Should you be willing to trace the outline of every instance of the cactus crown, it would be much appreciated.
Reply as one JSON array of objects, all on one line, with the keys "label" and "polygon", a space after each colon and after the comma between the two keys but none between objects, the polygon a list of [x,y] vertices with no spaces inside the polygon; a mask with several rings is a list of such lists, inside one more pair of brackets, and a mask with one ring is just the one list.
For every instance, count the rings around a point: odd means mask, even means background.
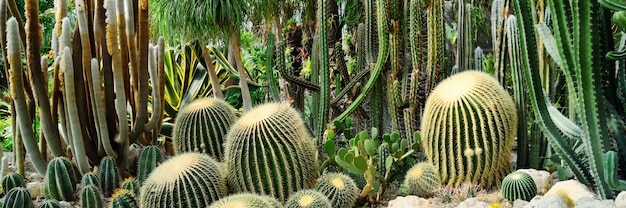
[{"label": "cactus crown", "polygon": [[37,206],[37,208],[61,208],[61,207],[60,203],[56,200],[47,200]]},{"label": "cactus crown", "polygon": [[319,179],[314,189],[327,196],[333,206],[337,208],[346,207],[353,207],[354,203],[355,203],[358,196],[358,188],[356,184],[352,178],[345,174],[341,173],[331,173],[333,172],[322,175]]},{"label": "cactus crown", "polygon": [[21,175],[17,173],[10,173],[2,178],[2,187],[5,193],[12,189],[12,188],[19,187],[26,187],[25,183]]},{"label": "cactus crown", "polygon": [[404,182],[401,187],[401,191],[405,194],[417,195],[422,197],[431,195],[441,184],[441,181],[438,173],[435,169],[433,165],[427,162],[420,162],[407,171],[406,176]]},{"label": "cactus crown", "polygon": [[16,187],[8,191],[8,192],[5,197],[4,202],[2,205],[2,208],[19,208],[21,207],[26,208],[30,208],[31,206],[31,198],[30,194],[26,188],[20,187]]},{"label": "cactus crown", "polygon": [[229,208],[233,207],[242,208],[257,208],[274,207],[279,208],[283,206],[275,200],[276,199],[251,193],[238,193],[240,194],[235,194],[221,199],[211,204],[210,208]]},{"label": "cactus crown", "polygon": [[307,207],[314,208],[318,208],[322,207],[324,208],[328,207],[332,207],[330,200],[322,193],[318,191],[309,189],[299,191],[292,195],[286,203],[287,207],[292,208],[303,208]]},{"label": "cactus crown", "polygon": [[527,201],[530,201],[537,193],[537,187],[533,179],[529,174],[524,172],[517,171],[508,175],[503,179],[502,183],[502,187],[501,191],[504,198],[511,202],[515,200],[520,199]]},{"label": "cactus crown", "polygon": [[56,157],[49,162],[45,178],[44,187],[44,192],[47,199],[55,199],[60,200],[69,201],[73,200],[75,188],[77,181],[74,171],[74,169],[69,159],[65,157]]}]

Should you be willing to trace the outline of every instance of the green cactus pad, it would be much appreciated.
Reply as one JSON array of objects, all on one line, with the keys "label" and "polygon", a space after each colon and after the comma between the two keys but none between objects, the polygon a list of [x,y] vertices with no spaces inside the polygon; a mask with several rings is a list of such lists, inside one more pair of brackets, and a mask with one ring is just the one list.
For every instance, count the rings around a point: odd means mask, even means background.
[{"label": "green cactus pad", "polygon": [[136,196],[138,195],[139,191],[139,181],[132,177],[129,177],[122,181],[120,187],[121,189],[125,189],[130,191]]},{"label": "green cactus pad", "polygon": [[427,162],[420,162],[407,171],[404,181],[402,185],[402,191],[406,194],[416,195],[422,197],[427,197],[432,195],[435,190],[441,185],[441,181],[438,173],[435,169],[433,165]]},{"label": "green cactus pad", "polygon": [[536,196],[537,192],[537,187],[533,179],[528,173],[516,171],[508,175],[503,179],[501,191],[504,198],[511,202],[520,199],[527,201],[529,201]]},{"label": "green cactus pad", "polygon": [[517,113],[514,101],[499,83],[492,77],[486,73],[474,71],[465,71],[450,77],[440,83],[431,93],[426,102],[422,125],[422,142],[426,156],[440,174],[443,183],[456,188],[464,182],[479,184],[484,188],[489,188],[497,185],[512,170],[511,157],[512,145],[517,129]]},{"label": "green cactus pad", "polygon": [[20,174],[16,173],[9,173],[9,174],[3,177],[2,180],[2,187],[5,193],[12,189],[16,187],[22,187],[26,188],[26,186],[22,176]]},{"label": "green cactus pad", "polygon": [[159,164],[163,162],[165,158],[162,152],[158,146],[152,145],[154,146],[146,146],[141,152],[137,173],[137,177],[141,183],[147,179],[149,175]]},{"label": "green cactus pad", "polygon": [[119,187],[120,183],[120,175],[115,160],[111,157],[104,157],[101,161],[99,168],[100,189],[101,189],[104,196],[107,197],[111,196],[115,190]]},{"label": "green cactus pad", "polygon": [[286,203],[286,208],[333,208],[332,204],[328,198],[322,193],[318,191],[310,189],[305,189],[307,190],[302,190],[295,193],[290,197]]},{"label": "green cactus pad", "polygon": [[125,189],[117,189],[112,196],[111,199],[109,207],[114,208],[138,208],[137,203],[135,199],[135,195],[129,190]]},{"label": "green cactus pad", "polygon": [[171,158],[155,169],[154,171],[141,187],[139,201],[141,207],[150,208],[156,208],[173,207],[182,208],[187,207],[192,208],[208,206],[212,202],[217,200],[227,195],[227,189],[226,182],[221,175],[215,160],[211,157],[207,155],[199,153],[186,153]]},{"label": "green cactus pad", "polygon": [[81,180],[81,184],[84,186],[92,184],[91,185],[99,186],[99,181],[98,177],[95,173],[91,172],[83,175]]},{"label": "green cactus pad", "polygon": [[286,105],[273,103],[259,106],[248,112],[234,124],[228,134],[228,138],[225,144],[225,156],[227,164],[229,185],[237,192],[252,192],[275,197],[280,201],[286,201],[290,194],[296,191],[313,187],[317,176],[315,165],[315,157],[316,149],[301,117],[297,111]]},{"label": "green cactus pad", "polygon": [[74,193],[77,182],[73,167],[69,159],[62,157],[58,157],[53,159],[49,162],[45,178],[44,185],[44,193],[47,199],[55,199],[61,201],[74,201]]},{"label": "green cactus pad", "polygon": [[47,200],[37,206],[37,208],[61,208],[61,207],[60,203],[56,200]]},{"label": "green cactus pad", "polygon": [[342,173],[326,173],[319,178],[317,183],[314,189],[322,193],[329,198],[333,207],[338,208],[349,207],[353,207],[353,206],[357,199],[359,190],[356,184],[352,178]]},{"label": "green cactus pad", "polygon": [[173,134],[173,141],[175,154],[179,154],[187,152],[196,152],[205,153],[214,157],[219,161],[223,161],[223,152],[222,148],[226,133],[236,119],[233,109],[229,104],[219,99],[209,98],[203,98],[193,101],[184,107],[177,116]]},{"label": "green cactus pad", "polygon": [[242,208],[261,208],[274,207],[279,208],[283,205],[274,198],[267,196],[262,196],[257,194],[249,193],[238,193],[240,194],[235,194],[221,199],[211,204],[210,208],[229,208],[233,207]]},{"label": "green cactus pad", "polygon": [[2,208],[30,208],[32,203],[30,194],[26,188],[20,187],[16,187],[8,191],[7,195],[5,197],[3,205],[2,203]]},{"label": "green cactus pad", "polygon": [[95,185],[90,184],[83,187],[80,193],[80,199],[81,207],[84,208],[101,208],[103,207],[103,203],[101,194],[99,188]]}]

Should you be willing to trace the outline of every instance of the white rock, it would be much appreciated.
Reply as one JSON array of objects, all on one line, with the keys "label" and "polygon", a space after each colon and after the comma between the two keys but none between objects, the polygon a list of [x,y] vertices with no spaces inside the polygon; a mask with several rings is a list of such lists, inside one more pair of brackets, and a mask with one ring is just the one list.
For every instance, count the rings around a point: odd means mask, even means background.
[{"label": "white rock", "polygon": [[388,203],[388,208],[415,208],[426,207],[430,207],[430,203],[429,200],[415,196],[411,195],[404,197],[400,196],[393,200]]},{"label": "white rock", "polygon": [[35,182],[30,182],[26,184],[27,189],[29,192],[31,196],[31,198],[40,198],[44,197],[43,188],[43,183],[39,181],[33,181]]},{"label": "white rock", "polygon": [[579,208],[594,208],[598,207],[605,208],[615,208],[616,206],[613,200],[599,200],[592,198],[588,197],[584,197],[574,202],[574,207]]},{"label": "white rock", "polygon": [[466,200],[460,203],[457,207],[458,208],[489,208],[490,206],[488,203],[477,200],[479,199],[473,198],[467,198]]},{"label": "white rock", "polygon": [[34,173],[29,174],[27,178],[30,181],[42,181],[44,178],[45,177],[40,174],[36,172],[32,172]]},{"label": "white rock", "polygon": [[524,208],[568,208],[568,206],[562,198],[558,196],[547,196],[545,197],[537,196],[531,200],[531,202],[525,205]]},{"label": "white rock", "polygon": [[546,193],[552,186],[554,183],[553,179],[549,172],[543,170],[529,169],[520,169],[516,171],[524,172],[530,175],[533,179],[537,187],[537,193],[538,195],[542,195]]},{"label": "white rock", "polygon": [[619,193],[615,199],[615,203],[616,207],[621,208],[626,208],[626,191],[623,191]]},{"label": "white rock", "polygon": [[563,198],[563,199],[568,205],[573,206],[573,202],[585,197],[589,197],[595,199],[597,198],[595,194],[584,185],[579,182],[575,180],[568,180],[566,181],[562,181],[555,184],[544,196],[559,196]]},{"label": "white rock", "polygon": [[59,201],[59,205],[60,204],[62,208],[74,208],[74,207],[70,202],[64,201]]},{"label": "white rock", "polygon": [[513,208],[521,208],[530,203],[528,201],[520,200],[522,199],[518,199],[514,201],[513,204]]}]

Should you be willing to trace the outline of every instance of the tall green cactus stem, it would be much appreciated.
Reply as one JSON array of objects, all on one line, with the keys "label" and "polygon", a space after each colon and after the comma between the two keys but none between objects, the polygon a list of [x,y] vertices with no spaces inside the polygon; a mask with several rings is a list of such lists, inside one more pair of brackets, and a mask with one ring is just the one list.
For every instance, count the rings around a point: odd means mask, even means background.
[{"label": "tall green cactus stem", "polygon": [[[481,47],[479,46],[475,48],[474,53],[474,70],[479,71],[484,71],[484,62],[483,51]],[[521,115],[520,117],[522,117]]]},{"label": "tall green cactus stem", "polygon": [[457,44],[456,64],[459,68],[459,72],[470,70],[470,61],[472,57],[472,40],[471,33],[472,35],[471,22],[472,17],[471,14],[471,4],[466,4],[466,0],[459,0],[458,4],[458,23],[457,28],[458,36],[456,40]]},{"label": "tall green cactus stem", "polygon": [[199,153],[186,153],[171,158],[156,168],[149,178],[145,181],[140,190],[139,203],[141,207],[149,208],[156,207],[205,207],[223,197],[227,196],[227,188],[225,179],[221,175],[216,161],[211,157],[207,155]]},{"label": "tall green cactus stem", "polygon": [[516,201],[514,200],[520,199],[525,201],[529,201],[536,196],[537,192],[537,187],[533,179],[528,173],[516,171],[508,175],[503,179],[502,183],[502,187],[501,191],[504,198],[511,202]]},{"label": "tall green cactus stem", "polygon": [[225,158],[228,168],[228,182],[236,192],[250,192],[274,196],[284,202],[294,192],[299,190],[313,187],[318,174],[315,168],[315,154],[317,150],[299,113],[290,107],[282,104],[269,103],[257,107],[242,117],[232,126],[225,144]]},{"label": "tall green cactus stem", "polygon": [[136,208],[138,207],[137,203],[135,199],[135,196],[132,191],[124,189],[117,189],[113,195],[112,194],[111,201],[109,207],[114,208]]},{"label": "tall green cactus stem", "polygon": [[97,126],[96,130],[97,130],[99,142],[98,145],[98,151],[103,151],[109,156],[115,157],[117,155],[112,148],[108,130],[108,125],[106,120],[105,107],[104,100],[102,99],[103,95],[99,64],[97,59],[91,59],[91,76],[92,82],[94,87],[93,92],[94,113],[96,113],[95,119],[94,119]]},{"label": "tall green cactus stem", "polygon": [[56,200],[47,200],[37,206],[37,208],[61,208],[61,204]]},{"label": "tall green cactus stem", "polygon": [[[378,21],[376,12],[377,10],[376,0],[364,0],[365,8],[365,38],[366,42],[365,45],[366,49],[365,51],[366,55],[366,59],[365,65],[367,66],[377,60],[376,53],[378,50],[377,44],[377,40],[378,36],[376,31],[377,27],[377,21]],[[383,8],[385,13],[386,13],[387,9]],[[387,38],[387,35],[382,36]],[[386,18],[385,21],[389,21]],[[386,41],[386,38],[383,39]]]},{"label": "tall green cactus stem", "polygon": [[528,152],[529,148],[528,134],[527,129],[528,125],[526,121],[527,116],[526,109],[526,93],[524,89],[524,81],[522,64],[520,58],[521,48],[519,40],[519,33],[515,16],[512,16],[508,18],[506,26],[506,32],[509,37],[507,40],[507,46],[511,69],[511,76],[513,83],[514,97],[520,122],[518,122],[517,141],[518,156],[517,163],[517,168],[527,168],[529,165],[529,156]]},{"label": "tall green cactus stem", "polygon": [[329,199],[322,193],[318,191],[310,189],[305,189],[307,190],[302,190],[295,193],[285,202],[286,208],[329,208],[333,207]]},{"label": "tall green cactus stem", "polygon": [[99,186],[100,183],[98,177],[95,173],[91,172],[90,173],[84,174],[82,177],[81,181],[81,185],[85,186],[88,185],[92,185]]},{"label": "tall green cactus stem", "polygon": [[74,200],[74,196],[73,196],[77,182],[73,167],[71,163],[68,158],[62,157],[57,157],[50,161],[48,165],[48,170],[45,176],[44,189],[44,193],[47,199],[53,199],[65,201],[70,201]]},{"label": "tall green cactus stem", "polygon": [[327,29],[327,19],[328,13],[327,9],[328,5],[328,0],[318,0],[318,20],[319,26],[318,39],[319,45],[318,49],[320,54],[319,58],[320,96],[318,102],[319,102],[318,113],[318,119],[316,125],[316,136],[319,140],[323,142],[322,140],[324,132],[328,118],[330,106],[329,107],[330,97],[330,72],[329,63]]},{"label": "tall green cactus stem", "polygon": [[427,44],[423,38],[423,34],[426,30],[423,27],[425,20],[426,22],[425,14],[423,14],[424,0],[411,0],[409,5],[410,9],[410,23],[409,21],[410,32],[409,36],[411,48],[411,56],[413,71],[412,69],[411,77],[412,83],[411,81],[410,93],[411,99],[409,104],[414,109],[418,104],[417,97],[416,93],[417,93],[419,85],[419,78],[421,73],[426,71],[427,61]]},{"label": "tall green cactus stem", "polygon": [[4,199],[4,203],[2,204],[2,208],[30,208],[31,206],[31,196],[27,189],[22,187],[17,187],[15,188],[10,190],[7,194]]},{"label": "tall green cactus stem", "polygon": [[[223,198],[217,201],[213,202],[209,208],[230,208],[234,207],[241,208],[265,208],[269,207],[280,208],[283,206],[275,199],[266,196],[262,196],[257,194],[249,193],[240,193],[238,194],[234,194]],[[275,202],[270,202],[271,198]]]},{"label": "tall green cactus stem", "polygon": [[464,182],[470,182],[488,188],[498,184],[512,169],[510,154],[517,128],[517,115],[513,100],[494,78],[483,72],[471,71],[466,71],[450,77],[439,84],[431,94],[426,102],[422,126],[422,137],[425,154],[441,175],[442,183],[452,186],[457,187]]},{"label": "tall green cactus stem", "polygon": [[349,207],[353,207],[356,201],[357,197],[359,193],[359,189],[353,179],[346,175],[342,173],[326,173],[319,178],[318,182],[315,186],[315,190],[319,191],[319,192],[328,197],[333,207],[338,208]]},{"label": "tall green cactus stem", "polygon": [[421,197],[425,197],[430,196],[438,189],[441,184],[441,180],[437,171],[433,165],[427,162],[420,162],[407,171],[404,181],[400,189],[406,194],[416,195]]},{"label": "tall green cactus stem", "polygon": [[132,177],[130,177],[125,179],[121,182],[120,189],[125,189],[131,191],[132,194],[133,192],[133,195],[138,196],[139,194],[139,184],[138,180]]},{"label": "tall green cactus stem", "polygon": [[175,154],[180,154],[186,152],[196,152],[205,153],[215,158],[219,161],[223,161],[223,152],[222,147],[227,131],[236,119],[233,108],[223,100],[208,97],[195,100],[184,107],[178,114],[173,134],[173,141]]},{"label": "tall green cactus stem", "polygon": [[[106,27],[107,51],[111,55],[112,61],[114,89],[115,93],[115,112],[117,112],[117,117],[118,121],[126,121],[127,118],[126,95],[124,84],[122,65],[119,49],[114,43],[117,43],[117,26],[115,2],[112,0],[105,0],[106,16],[106,22],[108,23]],[[121,145],[127,143],[129,130],[128,129],[128,122],[118,122],[118,133],[113,140]]]},{"label": "tall green cactus stem", "polygon": [[98,187],[94,185],[87,185],[82,188],[82,189],[80,193],[80,199],[81,207],[84,208],[103,208],[103,203],[100,191]]},{"label": "tall green cactus stem", "polygon": [[494,45],[493,49],[494,63],[494,73],[496,77],[501,83],[505,83],[505,64],[506,51],[504,50],[506,45],[505,32],[505,22],[506,18],[504,10],[508,5],[504,5],[507,4],[501,0],[493,0],[491,8],[491,22],[492,42]]},{"label": "tall green cactus stem", "polygon": [[115,160],[111,157],[105,157],[100,161],[99,171],[100,187],[104,196],[107,197],[111,196],[115,190],[119,187],[120,183],[120,174],[117,166],[116,165]]},{"label": "tall green cactus stem", "polygon": [[138,170],[137,177],[142,184],[156,168],[158,164],[162,163],[165,159],[163,152],[160,150],[159,146],[153,146],[148,146],[143,149],[140,157]]},{"label": "tall green cactus stem", "polygon": [[17,115],[19,128],[23,139],[23,143],[36,170],[40,175],[44,175],[46,172],[46,164],[38,148],[32,127],[32,121],[30,118],[25,99],[23,73],[20,48],[20,39],[17,20],[13,17],[7,21],[7,53],[9,65],[11,66],[10,80],[11,86],[11,92],[15,108],[15,111]]},{"label": "tall green cactus stem", "polygon": [[26,186],[22,176],[20,174],[16,173],[11,173],[3,177],[2,178],[2,189],[3,189],[5,193],[12,189],[16,187],[22,187],[26,188]]},{"label": "tall green cactus stem", "polygon": [[272,33],[270,33],[267,39],[265,55],[266,59],[265,66],[265,71],[268,81],[269,88],[269,92],[271,99],[275,102],[280,101],[280,92],[278,80],[274,75],[275,51],[276,46],[275,45],[275,35]]},{"label": "tall green cactus stem", "polygon": [[428,33],[427,42],[427,52],[428,50],[426,73],[428,82],[426,86],[426,96],[428,96],[438,82],[440,73],[443,70],[445,58],[445,44],[444,19],[443,21],[444,13],[444,7],[443,0],[432,0],[430,3],[427,15],[428,24],[427,35]]}]

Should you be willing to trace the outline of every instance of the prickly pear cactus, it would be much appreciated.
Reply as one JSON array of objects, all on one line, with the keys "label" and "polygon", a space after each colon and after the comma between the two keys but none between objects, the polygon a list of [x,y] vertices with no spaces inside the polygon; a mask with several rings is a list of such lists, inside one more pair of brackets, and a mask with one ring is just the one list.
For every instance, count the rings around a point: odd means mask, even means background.
[{"label": "prickly pear cactus", "polygon": [[83,187],[80,193],[80,199],[81,207],[84,208],[101,208],[103,207],[103,203],[101,194],[99,188],[95,185],[90,184]]},{"label": "prickly pear cactus", "polygon": [[12,189],[13,188],[18,187],[22,187],[26,188],[26,186],[22,176],[20,174],[16,173],[10,173],[2,178],[2,189],[3,189],[5,193]]},{"label": "prickly pear cactus", "polygon": [[528,173],[516,171],[508,175],[503,179],[502,183],[502,187],[501,189],[503,197],[510,202],[520,199],[527,201],[529,201],[536,196],[537,192],[537,187],[533,179]]},{"label": "prickly pear cactus", "polygon": [[333,207],[329,199],[322,193],[318,191],[310,189],[305,189],[307,190],[302,190],[295,193],[291,196],[285,204],[287,208],[331,208]]},{"label": "prickly pear cactus", "polygon": [[73,167],[69,159],[64,157],[58,157],[53,159],[49,162],[45,178],[44,185],[44,192],[47,199],[54,199],[62,201],[74,201],[74,195],[75,187],[77,183],[76,178]]},{"label": "prickly pear cactus", "polygon": [[338,208],[348,207],[352,207],[356,201],[358,194],[359,189],[353,179],[346,175],[342,173],[327,173],[319,177],[317,184],[314,189],[322,193],[329,198],[333,207]]},{"label": "prickly pear cactus", "polygon": [[486,73],[474,71],[467,71],[459,73],[444,80],[435,88],[427,99],[422,124],[422,134],[424,151],[430,163],[434,165],[440,174],[443,184],[450,186],[458,187],[462,182],[470,182],[486,188],[496,185],[512,170],[511,155],[513,140],[516,134],[518,118],[514,101],[495,79]]},{"label": "prickly pear cactus", "polygon": [[432,164],[425,162],[420,162],[407,171],[404,182],[401,187],[401,191],[406,194],[416,195],[422,197],[426,197],[431,196],[436,189],[441,185],[441,181],[438,173]]},{"label": "prickly pear cactus", "polygon": [[233,207],[244,208],[259,208],[274,207],[279,208],[284,206],[274,198],[251,193],[238,193],[240,194],[235,194],[221,199],[211,204],[210,208],[229,208]]}]

